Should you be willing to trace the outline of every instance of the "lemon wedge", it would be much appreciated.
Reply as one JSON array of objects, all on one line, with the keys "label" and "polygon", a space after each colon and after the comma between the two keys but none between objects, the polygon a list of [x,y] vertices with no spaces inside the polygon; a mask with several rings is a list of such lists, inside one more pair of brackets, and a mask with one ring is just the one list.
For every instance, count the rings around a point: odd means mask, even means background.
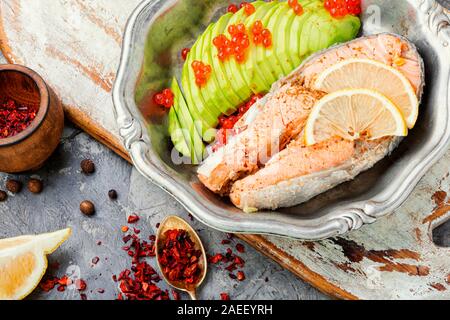
[{"label": "lemon wedge", "polygon": [[352,141],[362,138],[373,140],[388,136],[406,136],[408,133],[408,129],[402,113],[390,100],[383,95],[375,91],[366,89],[347,89],[332,93],[322,98],[313,109],[308,119],[305,129],[305,143],[308,145],[313,145],[336,136]]},{"label": "lemon wedge", "polygon": [[419,102],[414,89],[410,82],[401,72],[394,68],[376,61],[367,59],[349,59],[336,64],[319,74],[314,85],[315,89],[330,93],[340,90],[347,89],[363,88],[377,91],[385,96],[395,104],[401,111],[409,128],[413,128],[417,120],[419,112]]},{"label": "lemon wedge", "polygon": [[16,300],[23,299],[35,289],[41,280],[45,273],[48,265],[46,255],[53,253],[63,242],[67,240],[71,233],[71,229],[65,229],[53,233],[31,236],[33,235],[0,240],[0,300]]}]

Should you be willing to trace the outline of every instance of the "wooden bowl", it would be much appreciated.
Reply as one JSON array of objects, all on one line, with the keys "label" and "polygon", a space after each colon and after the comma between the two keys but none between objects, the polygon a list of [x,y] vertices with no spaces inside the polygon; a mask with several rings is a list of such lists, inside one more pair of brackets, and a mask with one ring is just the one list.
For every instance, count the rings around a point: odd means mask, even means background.
[{"label": "wooden bowl", "polygon": [[54,93],[37,73],[30,69],[23,66],[7,64],[8,65],[0,65],[0,100],[9,98],[21,104],[34,106],[38,111],[36,117],[33,121],[25,130],[14,136],[0,140],[0,172],[17,173],[37,169],[43,165],[59,144],[62,134],[64,126],[64,116],[61,104]]}]

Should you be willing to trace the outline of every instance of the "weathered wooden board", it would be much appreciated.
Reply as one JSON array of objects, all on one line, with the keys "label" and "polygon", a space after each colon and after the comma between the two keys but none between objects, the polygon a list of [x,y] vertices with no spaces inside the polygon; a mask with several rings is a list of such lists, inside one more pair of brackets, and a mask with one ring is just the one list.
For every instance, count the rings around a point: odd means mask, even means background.
[{"label": "weathered wooden board", "polygon": [[[315,243],[294,241],[280,238],[250,235],[240,236],[252,245],[322,291],[335,297],[347,299],[422,298],[450,299],[450,248],[438,248],[431,240],[432,230],[450,218],[450,200],[446,197],[450,190],[449,168],[450,152],[425,177],[407,202],[394,214],[347,236]],[[121,37],[127,17],[140,0],[1,0],[0,5],[0,47],[9,61],[26,65],[38,71],[56,91],[64,104],[67,116],[83,129],[127,159],[126,152],[119,142],[112,111],[111,90],[119,60]]]}]

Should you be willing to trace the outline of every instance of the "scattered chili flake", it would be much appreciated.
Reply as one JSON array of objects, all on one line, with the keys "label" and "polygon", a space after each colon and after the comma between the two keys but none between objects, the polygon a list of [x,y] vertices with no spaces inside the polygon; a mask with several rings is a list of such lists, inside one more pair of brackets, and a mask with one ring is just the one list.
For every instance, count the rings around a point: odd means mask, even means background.
[{"label": "scattered chili flake", "polygon": [[160,223],[157,223],[156,226],[157,229],[159,229],[160,225]]},{"label": "scattered chili flake", "polygon": [[92,263],[95,265],[97,265],[100,260],[100,258],[99,257],[95,257],[92,259]]},{"label": "scattered chili flake", "polygon": [[96,290],[98,291],[97,292],[101,294],[102,294],[106,291],[104,289],[100,288]]},{"label": "scattered chili flake", "polygon": [[212,70],[211,66],[204,63],[198,60],[196,60],[192,62],[191,66],[194,71],[196,84],[198,87],[202,87],[206,85],[209,79],[212,72]]},{"label": "scattered chili flake", "polygon": [[182,58],[185,62],[187,58],[187,57],[191,50],[190,48],[184,48],[183,50],[182,48],[181,55]]},{"label": "scattered chili flake", "polygon": [[244,281],[246,279],[245,275],[243,271],[238,271],[237,273],[237,277],[238,281]]},{"label": "scattered chili flake", "polygon": [[81,301],[82,300],[84,301],[87,300],[87,295],[85,294],[80,294]]},{"label": "scattered chili flake", "polygon": [[237,278],[237,276],[235,274],[231,273],[229,273],[229,277],[234,280],[238,279]]},{"label": "scattered chili flake", "polygon": [[121,229],[122,232],[125,233],[129,231],[129,227],[127,226],[122,226]]},{"label": "scattered chili flake", "polygon": [[221,293],[220,296],[222,301],[226,301],[230,300],[229,294],[225,293]]},{"label": "scattered chili flake", "polygon": [[173,299],[177,301],[180,300],[181,300],[181,299],[180,295],[178,291],[172,289],[171,293],[172,292]]},{"label": "scattered chili flake", "polygon": [[202,273],[202,269],[199,263],[199,260],[202,254],[200,250],[196,249],[196,246],[186,230],[176,230],[169,230],[164,233],[165,238],[164,243],[159,252],[159,262],[166,277],[171,281],[178,281],[187,284],[197,284]]},{"label": "scattered chili flake", "polygon": [[65,286],[60,285],[59,287],[58,285],[57,291],[60,292],[64,292],[65,290]]},{"label": "scattered chili flake", "polygon": [[169,109],[170,108],[173,106],[174,102],[174,96],[173,92],[169,89],[164,89],[164,90],[160,92],[155,94],[153,97],[154,103],[158,105]]},{"label": "scattered chili flake", "polygon": [[140,219],[137,215],[133,214],[134,215],[130,215],[128,218],[128,223],[130,223],[130,224],[138,222]]},{"label": "scattered chili flake", "polygon": [[231,243],[231,241],[227,239],[225,239],[221,241],[222,246],[223,245],[227,245]]},{"label": "scattered chili flake", "polygon": [[245,253],[245,249],[244,245],[243,245],[239,243],[237,244],[236,245],[236,250],[240,253]]},{"label": "scattered chili flake", "polygon": [[85,291],[87,287],[87,286],[86,282],[82,279],[76,279],[74,283],[77,290],[80,291]]},{"label": "scattered chili flake", "polygon": [[140,234],[141,230],[134,228],[133,227],[133,232],[136,234]]},{"label": "scattered chili flake", "polygon": [[0,139],[8,138],[16,135],[20,133],[28,127],[36,117],[37,109],[34,107],[21,104],[11,99],[5,99],[0,105]]},{"label": "scattered chili flake", "polygon": [[324,2],[324,6],[334,18],[339,18],[344,17],[347,15],[358,15],[362,12],[361,7],[361,0],[327,0]]},{"label": "scattered chili flake", "polygon": [[98,246],[101,246],[102,244],[101,240],[100,242],[99,240],[97,243]]}]

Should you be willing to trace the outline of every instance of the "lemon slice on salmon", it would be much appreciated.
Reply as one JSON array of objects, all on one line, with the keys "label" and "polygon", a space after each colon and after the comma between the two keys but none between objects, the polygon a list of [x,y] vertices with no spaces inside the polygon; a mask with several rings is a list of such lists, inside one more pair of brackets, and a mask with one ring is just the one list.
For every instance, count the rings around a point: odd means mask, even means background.
[{"label": "lemon slice on salmon", "polygon": [[408,133],[408,129],[402,113],[390,100],[383,95],[375,91],[366,89],[349,89],[345,90],[337,91],[322,98],[313,109],[308,119],[305,129],[305,143],[308,145],[313,145],[329,139],[335,136],[338,136],[351,141],[363,138],[373,140],[389,136],[406,136]]},{"label": "lemon slice on salmon", "polygon": [[409,128],[413,128],[417,120],[419,112],[419,102],[415,90],[410,82],[401,72],[394,68],[376,61],[367,59],[349,59],[336,64],[322,72],[317,78],[314,85],[315,89],[330,93],[340,90],[346,89],[363,88],[377,91],[389,98],[401,111]]},{"label": "lemon slice on salmon", "polygon": [[23,299],[35,289],[44,275],[48,266],[46,255],[53,253],[63,242],[67,240],[71,233],[71,229],[66,229],[52,233],[37,235],[23,236],[15,238],[5,239],[0,240],[0,300],[16,300]]}]

